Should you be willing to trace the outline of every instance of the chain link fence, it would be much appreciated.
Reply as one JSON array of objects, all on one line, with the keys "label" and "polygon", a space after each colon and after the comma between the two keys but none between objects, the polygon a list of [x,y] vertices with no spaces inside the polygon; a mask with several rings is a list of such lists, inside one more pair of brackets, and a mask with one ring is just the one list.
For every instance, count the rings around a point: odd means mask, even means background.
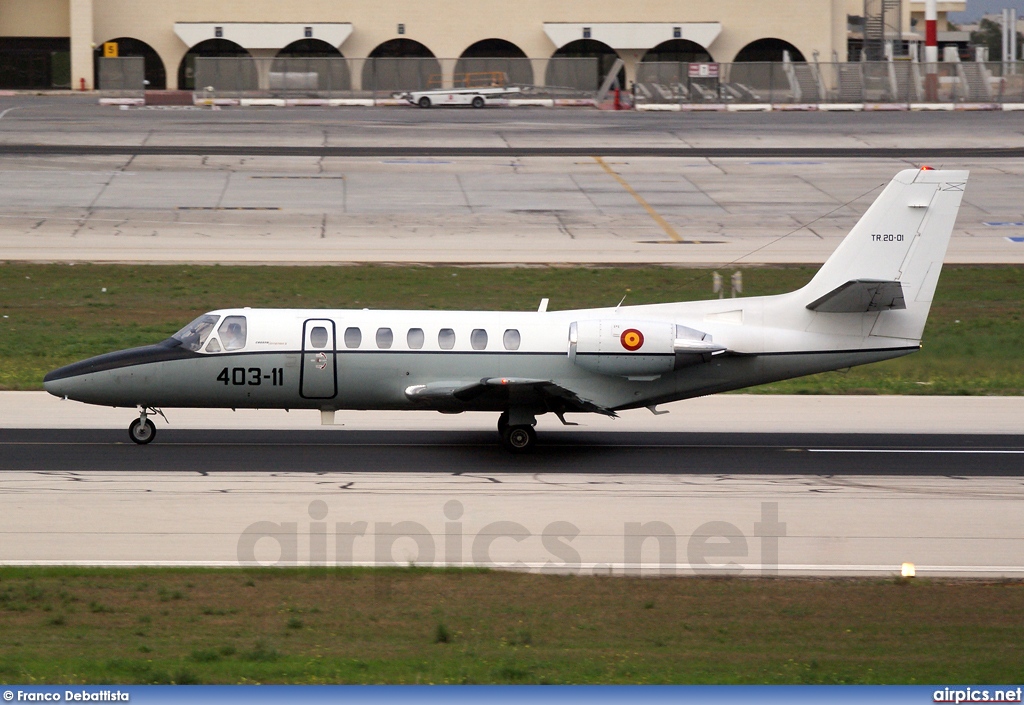
[{"label": "chain link fence", "polygon": [[602,78],[597,58],[554,58],[550,59],[500,58],[477,59],[395,58],[386,57],[362,59],[330,58],[298,58],[196,57],[195,62],[195,89],[197,94],[212,98],[381,98],[408,91],[489,86],[493,85],[518,86],[532,94],[562,97],[589,97],[599,89]]},{"label": "chain link fence", "polygon": [[645,62],[638,65],[635,92],[637,103],[668,104],[806,104],[839,103],[854,104],[983,103],[1024,102],[1024,61],[1013,64],[998,62],[948,62],[929,64],[905,61],[839,63],[749,62],[716,65],[715,77],[700,76],[694,68],[703,65],[671,62]]},{"label": "chain link fence", "polygon": [[116,93],[124,97],[143,97],[145,89],[145,66],[143,57],[122,57],[120,58],[99,58],[97,68],[98,89],[105,91]]},{"label": "chain link fence", "polygon": [[[829,63],[805,62],[756,62],[705,64],[678,62],[645,62],[638,64],[633,92],[636,104],[751,104],[811,104],[1024,103],[1024,62],[942,62],[934,64],[900,61]],[[207,98],[385,98],[408,91],[517,85],[527,96],[562,98],[593,98],[604,79],[597,58],[490,58],[486,59],[386,58],[355,59],[314,57],[306,58],[196,57],[195,64],[196,93]],[[145,65],[142,57],[98,58],[98,88],[127,97],[141,97],[145,89]]]}]

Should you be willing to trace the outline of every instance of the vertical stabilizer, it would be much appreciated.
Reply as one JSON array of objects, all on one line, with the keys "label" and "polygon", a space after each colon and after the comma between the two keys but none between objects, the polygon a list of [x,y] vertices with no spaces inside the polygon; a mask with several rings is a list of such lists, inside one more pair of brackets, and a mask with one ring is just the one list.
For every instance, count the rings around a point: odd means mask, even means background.
[{"label": "vertical stabilizer", "polygon": [[852,282],[900,282],[904,306],[882,311],[870,334],[876,336],[920,340],[968,177],[967,171],[925,169],[905,170],[896,175],[802,292],[810,305]]}]

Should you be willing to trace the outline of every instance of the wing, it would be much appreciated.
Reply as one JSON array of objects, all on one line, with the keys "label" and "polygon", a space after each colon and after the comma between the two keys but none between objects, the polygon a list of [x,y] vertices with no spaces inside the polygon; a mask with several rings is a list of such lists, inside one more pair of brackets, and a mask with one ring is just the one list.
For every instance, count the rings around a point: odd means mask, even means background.
[{"label": "wing", "polygon": [[441,410],[493,409],[506,407],[511,403],[527,406],[541,405],[555,412],[583,412],[598,413],[613,417],[617,416],[615,412],[583,398],[573,391],[550,380],[506,377],[502,378],[486,378],[471,382],[446,381],[410,386],[405,391],[406,397],[414,402],[421,403],[426,407]]}]

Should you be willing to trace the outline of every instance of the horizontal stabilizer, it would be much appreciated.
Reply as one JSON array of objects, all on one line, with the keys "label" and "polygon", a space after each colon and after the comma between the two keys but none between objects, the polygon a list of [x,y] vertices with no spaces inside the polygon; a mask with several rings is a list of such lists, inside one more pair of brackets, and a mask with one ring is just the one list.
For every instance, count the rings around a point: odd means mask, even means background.
[{"label": "horizontal stabilizer", "polygon": [[806,306],[808,309],[819,312],[834,313],[864,313],[906,308],[902,284],[898,281],[887,281],[863,279],[850,280]]}]

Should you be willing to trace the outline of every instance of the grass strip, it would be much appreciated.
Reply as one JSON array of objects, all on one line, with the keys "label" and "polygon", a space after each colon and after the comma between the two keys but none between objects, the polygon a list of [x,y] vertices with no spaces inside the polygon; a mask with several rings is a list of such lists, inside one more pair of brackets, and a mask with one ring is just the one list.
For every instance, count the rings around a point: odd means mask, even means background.
[{"label": "grass strip", "polygon": [[[520,267],[334,266],[330,267],[0,264],[0,389],[40,389],[43,375],[51,369],[98,353],[159,341],[206,310],[239,306],[268,307],[534,310],[542,297],[551,297],[551,310],[616,305],[624,295],[628,304],[691,300],[711,297],[711,271],[662,267]],[[778,393],[982,394],[1017,395],[1024,393],[1024,367],[1019,363],[1024,345],[1024,266],[945,266],[920,352],[897,360],[758,387],[750,391]],[[745,296],[780,293],[803,286],[817,270],[811,266],[743,269]]]},{"label": "grass strip", "polygon": [[873,684],[974,683],[1010,684],[1024,681],[1020,628],[1024,621],[1024,582],[853,579],[599,578],[445,569],[148,569],[4,568],[0,570],[0,681],[7,683],[609,683]]}]

